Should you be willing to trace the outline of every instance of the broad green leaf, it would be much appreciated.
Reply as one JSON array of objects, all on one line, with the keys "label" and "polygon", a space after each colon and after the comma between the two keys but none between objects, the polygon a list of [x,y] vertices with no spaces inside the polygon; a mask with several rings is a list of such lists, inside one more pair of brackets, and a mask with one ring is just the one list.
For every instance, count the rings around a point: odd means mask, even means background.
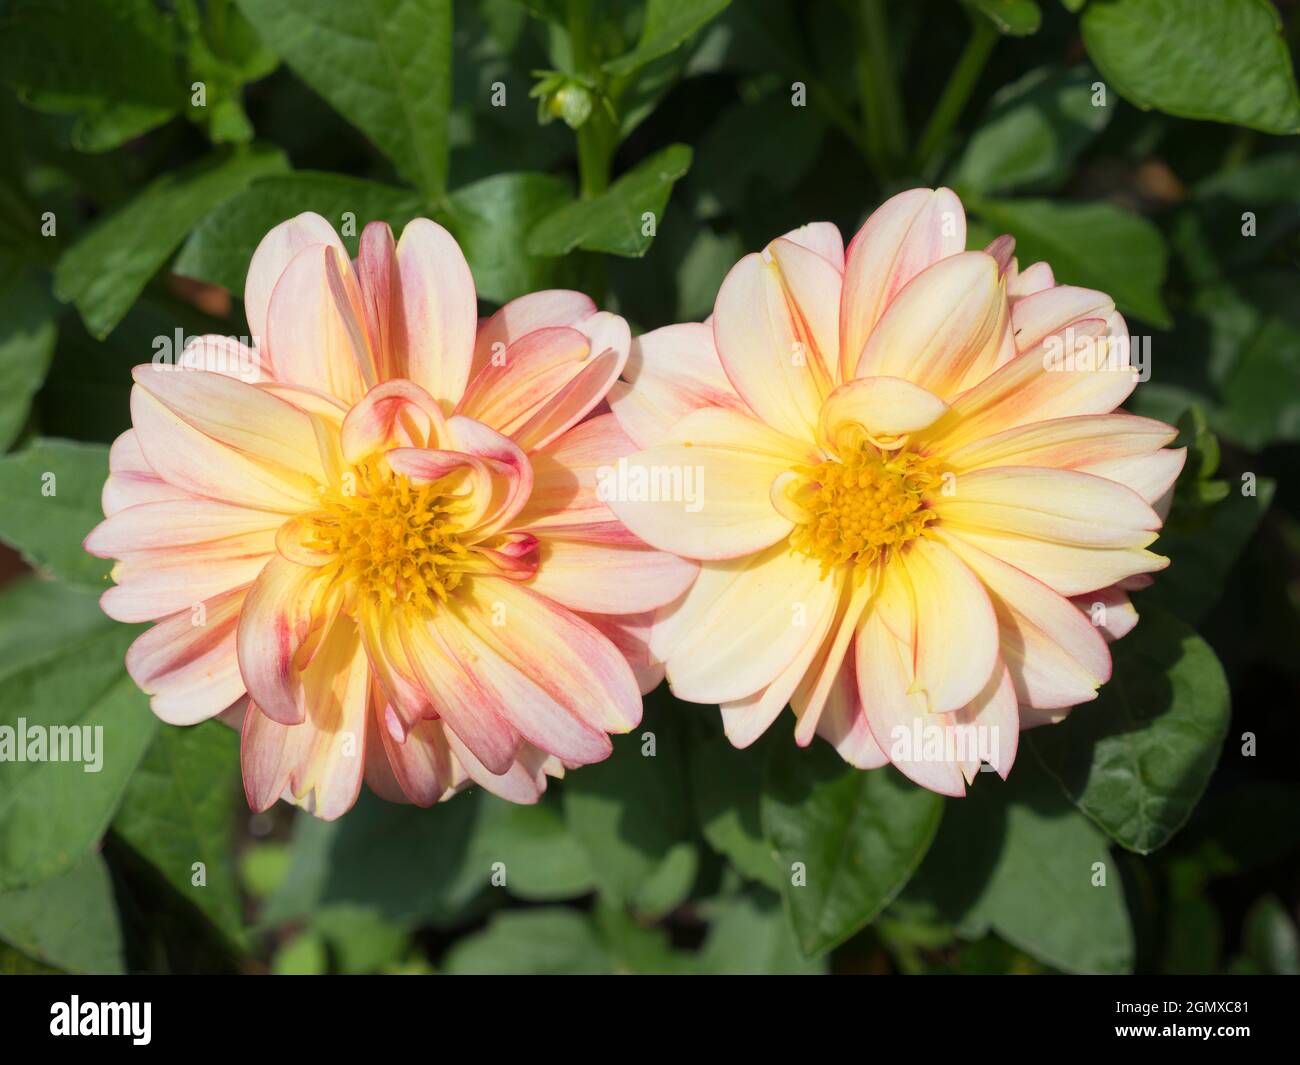
[{"label": "broad green leaf", "polygon": [[399,961],[407,947],[407,932],[401,925],[387,920],[365,907],[342,904],[324,908],[315,915],[311,928],[324,940],[332,957],[334,971],[345,974],[364,974],[377,972]]},{"label": "broad green leaf", "polygon": [[568,828],[585,850],[598,886],[604,893],[648,916],[660,916],[677,906],[690,891],[698,867],[698,849],[693,832],[684,736],[678,715],[699,710],[672,705],[654,708],[633,733],[613,738],[614,753],[605,761],[585,767],[565,780],[564,807]]},{"label": "broad green leaf", "polygon": [[1247,915],[1244,928],[1244,947],[1248,956],[1262,973],[1277,975],[1300,975],[1300,933],[1291,914],[1276,896],[1268,895],[1256,902]]},{"label": "broad green leaf", "polygon": [[589,201],[572,201],[545,217],[531,232],[527,245],[529,254],[559,256],[578,248],[631,257],[640,257],[647,251],[659,226],[663,225],[663,215],[672,186],[688,171],[693,152],[685,145],[675,144],[643,161],[616,181],[601,195]]},{"label": "broad green leaf", "polygon": [[0,452],[9,447],[23,429],[33,397],[40,387],[50,366],[57,334],[57,305],[50,295],[48,284],[29,274],[0,290]]},{"label": "broad green leaf", "polygon": [[784,879],[773,850],[763,836],[760,812],[763,761],[766,753],[774,744],[785,742],[789,739],[774,728],[748,750],[736,750],[723,734],[715,715],[700,713],[691,720],[689,730],[689,762],[692,798],[702,834],[713,848],[727,857],[741,874],[777,890]]},{"label": "broad green leaf", "polygon": [[1154,585],[1139,596],[1139,612],[1149,603],[1157,604],[1193,624],[1199,624],[1221,598],[1226,579],[1267,512],[1275,494],[1276,482],[1262,478],[1254,486],[1255,495],[1244,495],[1241,483],[1229,483],[1228,495],[1205,513],[1184,521],[1176,509],[1152,548],[1171,559],[1169,567],[1158,574]]},{"label": "broad green leaf", "polygon": [[584,895],[594,890],[595,882],[586,852],[568,832],[558,801],[548,793],[538,804],[521,806],[486,794],[482,797],[473,840],[474,861],[487,877],[499,862],[505,877],[504,887],[512,895],[532,901],[551,901]]},{"label": "broad green leaf", "polygon": [[11,0],[0,15],[0,77],[11,84],[29,106],[46,113],[76,115],[70,139],[74,147],[89,152],[108,151],[168,121],[188,105],[189,92],[176,59],[178,30],[153,0]]},{"label": "broad green leaf", "polygon": [[1105,836],[1061,794],[1059,789],[1032,757],[1021,756],[1005,785],[991,774],[982,774],[965,798],[946,802],[942,827],[924,863],[905,893],[909,904],[929,903],[939,915],[953,922],[965,938],[981,938],[990,930],[1042,962],[1070,973],[1122,973],[1132,971],[1134,942],[1118,865],[1112,860]]},{"label": "broad green leaf", "polygon": [[1079,707],[1060,725],[1037,729],[1028,735],[1030,745],[1076,805],[1122,846],[1144,854],[1160,848],[1186,822],[1213,773],[1228,725],[1229,701],[1226,677],[1213,651],[1188,625],[1162,610],[1139,605],[1141,619],[1135,631],[1113,645],[1114,672],[1095,702]]},{"label": "broad green leaf", "polygon": [[557,260],[530,254],[525,250],[527,235],[538,222],[564,204],[572,194],[568,183],[559,177],[537,173],[498,174],[452,192],[446,225],[457,239],[470,264],[479,298],[502,304],[523,294],[553,286]]},{"label": "broad green leaf", "polygon": [[1106,203],[1070,203],[1036,199],[1010,200],[980,200],[976,206],[977,214],[996,231],[1009,233],[1017,239],[1017,255],[1022,267],[1039,260],[1048,260],[1059,283],[1095,288],[1112,295],[1120,309],[1159,327],[1167,327],[1171,318],[1160,297],[1167,265],[1167,251],[1159,230],[1144,219]]},{"label": "broad green leaf", "polygon": [[806,959],[802,954],[778,897],[760,889],[752,890],[710,903],[707,913],[712,919],[708,936],[700,949],[699,965],[703,972],[725,975],[799,975],[822,974],[827,970],[825,960]]},{"label": "broad green leaf", "polygon": [[[4,676],[4,698],[0,705],[0,742],[13,746],[12,754],[6,751],[0,781],[0,891],[31,884],[66,871],[91,849],[109,825],[135,768],[156,732],[157,724],[145,698],[125,672],[122,661],[127,647],[138,633],[136,628],[118,625],[61,645],[56,654]],[[80,760],[46,760],[57,744],[61,756],[80,756]]]},{"label": "broad green leaf", "polygon": [[65,872],[30,887],[0,893],[0,938],[36,961],[70,973],[118,975],[124,972],[121,935],[109,872],[101,856],[90,852]]},{"label": "broad green leaf", "polygon": [[1017,36],[1025,36],[1035,34],[1041,25],[1041,12],[1037,0],[965,0],[968,4],[985,17],[1004,35]]},{"label": "broad green leaf", "polygon": [[62,301],[74,301],[89,332],[102,340],[119,323],[149,281],[203,216],[247,187],[254,179],[286,168],[284,157],[277,149],[255,148],[220,157],[212,157],[185,169],[164,173],[130,202],[97,225],[62,256],[55,272],[55,293]]},{"label": "broad green leaf", "polygon": [[[115,832],[161,872],[166,881],[207,916],[236,944],[243,938],[241,910],[233,858],[233,824],[240,797],[239,734],[219,723],[211,722],[188,728],[162,727],[130,781],[112,826]],[[195,862],[202,865],[201,877],[194,868]]]},{"label": "broad green leaf", "polygon": [[774,747],[766,762],[761,807],[764,835],[779,857],[782,890],[798,941],[806,956],[819,954],[844,941],[874,918],[904,886],[921,861],[937,829],[942,811],[941,797],[907,781],[892,768],[865,772],[846,765],[830,745],[819,743],[801,750],[788,740]]},{"label": "broad green leaf", "polygon": [[1043,66],[997,92],[957,163],[950,180],[959,188],[968,188],[981,193],[999,192],[1022,187],[1054,187],[1067,178],[1076,157],[1107,124],[1113,112],[1113,106],[1094,106],[1092,84],[1096,77],[1087,67],[1062,70]]},{"label": "broad green leaf", "polygon": [[577,911],[560,908],[539,908],[496,914],[483,931],[459,940],[443,960],[442,970],[451,975],[603,975],[612,973],[612,963],[590,918]]},{"label": "broad green leaf", "polygon": [[1103,77],[1124,97],[1144,110],[1153,108],[1178,116],[1242,125],[1268,133],[1288,134],[1300,131],[1300,100],[1278,10],[1267,0],[1095,0],[1081,15],[1084,44]]},{"label": "broad green leaf", "polygon": [[610,955],[615,972],[643,975],[678,975],[699,973],[698,957],[695,953],[674,948],[669,936],[669,928],[665,925],[649,925],[616,902],[597,896],[593,916],[605,950]]},{"label": "broad green leaf", "polygon": [[633,50],[604,64],[604,70],[611,75],[620,76],[630,74],[646,64],[674,50],[694,33],[728,8],[730,0],[647,0],[644,22],[639,42]]},{"label": "broad green leaf", "polygon": [[436,202],[446,190],[451,79],[452,0],[238,0],[240,7],[260,34],[309,86],[369,138],[428,199]]},{"label": "broad green leaf", "polygon": [[295,822],[292,860],[288,874],[268,903],[261,920],[268,925],[311,915],[319,907],[345,903],[365,907],[390,920],[401,923],[419,920],[437,924],[458,917],[490,882],[491,867],[472,860],[473,829],[478,813],[479,793],[470,793],[428,809],[387,803],[364,791],[353,810],[336,822],[324,822],[302,813]]},{"label": "broad green leaf", "polygon": [[111,563],[86,554],[80,543],[103,516],[99,498],[108,473],[107,447],[53,439],[39,439],[26,448],[0,458],[0,539],[16,548],[33,567],[66,582],[104,590]]},{"label": "broad green leaf", "polygon": [[356,254],[359,235],[370,221],[386,221],[398,233],[407,221],[421,213],[418,195],[410,190],[342,175],[303,171],[263,178],[209,214],[196,226],[172,267],[177,274],[222,286],[237,295],[242,293],[251,256],[268,230],[304,211],[319,213],[334,225],[352,254]]},{"label": "broad green leaf", "polygon": [[0,676],[57,654],[62,646],[116,625],[99,609],[98,598],[92,591],[28,575],[9,582],[0,592]]}]

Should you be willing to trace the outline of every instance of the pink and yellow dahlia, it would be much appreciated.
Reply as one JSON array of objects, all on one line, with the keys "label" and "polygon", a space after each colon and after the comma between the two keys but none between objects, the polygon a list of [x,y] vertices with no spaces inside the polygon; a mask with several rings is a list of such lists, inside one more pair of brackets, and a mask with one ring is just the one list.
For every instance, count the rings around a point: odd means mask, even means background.
[{"label": "pink and yellow dahlia", "polygon": [[164,722],[183,726],[220,715],[242,728],[243,775],[249,804],[262,811],[284,796],[329,819],[348,810],[364,778],[380,796],[429,806],[472,781],[514,801],[536,801],[549,775],[608,756],[611,734],[627,731],[641,719],[640,688],[657,682],[646,651],[647,612],[683,594],[697,567],[638,543],[597,496],[597,469],[636,449],[611,414],[591,416],[626,363],[631,338],[626,323],[576,292],[545,291],[514,300],[480,323],[472,274],[454,238],[430,220],[411,221],[398,243],[382,222],[366,227],[355,263],[324,218],[304,213],[270,231],[251,260],[244,298],[253,344],[212,336],[189,344],[181,363],[137,366],[131,401],[133,427],[114,442],[103,500],[106,519],[86,539],[89,552],[118,560],[101,605],[116,620],[157,622],[130,647],[126,666]]},{"label": "pink and yellow dahlia", "polygon": [[[648,544],[701,562],[700,578],[680,601],[661,611],[650,640],[677,697],[721,706],[727,735],[740,748],[754,741],[790,704],[800,745],[821,734],[853,765],[869,769],[891,761],[915,781],[938,792],[960,796],[984,760],[1005,776],[1014,761],[1020,728],[1061,719],[1068,708],[1093,698],[1112,670],[1106,637],[1120,635],[1136,620],[1123,589],[1168,563],[1148,550],[1161,524],[1160,508],[1185,460],[1169,425],[1115,411],[1136,387],[1125,323],[1104,293],[1058,284],[1043,262],[1019,272],[1008,236],[979,251],[967,251],[964,211],[952,191],[917,189],[897,195],[873,213],[846,250],[834,225],[810,224],[739,260],[721,286],[710,323],[674,325],[638,338],[626,377],[610,394],[611,407],[642,450],[625,461],[612,509]],[[676,484],[697,489],[684,504]]]}]

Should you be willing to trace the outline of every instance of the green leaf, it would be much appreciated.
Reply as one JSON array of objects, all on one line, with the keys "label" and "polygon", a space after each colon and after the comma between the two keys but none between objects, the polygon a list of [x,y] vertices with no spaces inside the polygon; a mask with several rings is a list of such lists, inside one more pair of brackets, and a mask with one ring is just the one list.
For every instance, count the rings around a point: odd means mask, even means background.
[{"label": "green leaf", "polygon": [[1134,941],[1118,867],[1111,859],[1105,836],[1062,795],[1059,788],[1032,758],[1020,757],[1006,784],[984,773],[964,799],[947,801],[942,826],[932,849],[903,897],[911,904],[926,903],[957,926],[964,938],[977,939],[992,931],[1044,963],[1071,973],[1125,973],[1133,969]]},{"label": "green leaf", "polygon": [[1157,604],[1194,624],[1202,622],[1221,598],[1227,578],[1270,506],[1275,494],[1276,482],[1262,478],[1255,485],[1255,495],[1243,495],[1240,485],[1233,485],[1222,502],[1209,508],[1208,515],[1184,521],[1176,507],[1153,548],[1171,559],[1170,566],[1159,574],[1153,586],[1139,594],[1138,611],[1144,611],[1148,603]]},{"label": "green leaf", "polygon": [[0,893],[0,938],[36,961],[70,973],[116,975],[125,972],[121,933],[108,869],[99,854],[90,853],[65,872],[30,887]]},{"label": "green leaf", "polygon": [[[239,734],[220,723],[208,722],[191,728],[163,727],[132,776],[112,829],[161,872],[163,877],[235,943],[242,942],[242,917],[233,860],[233,824],[240,797]],[[194,863],[203,863],[202,883],[195,883]]]},{"label": "green leaf", "polygon": [[630,257],[639,257],[645,254],[653,240],[653,233],[646,233],[646,214],[656,230],[663,223],[663,214],[672,187],[689,169],[693,152],[686,145],[674,144],[643,161],[612,184],[604,193],[589,201],[572,201],[546,216],[532,231],[527,244],[529,254],[559,256],[578,248]]},{"label": "green leaf", "polygon": [[553,286],[557,260],[529,254],[524,251],[527,235],[538,222],[568,201],[572,192],[567,182],[558,177],[537,173],[498,174],[452,192],[447,225],[460,244],[470,264],[479,298],[502,304],[526,293]]},{"label": "green leaf", "polygon": [[532,901],[552,901],[583,895],[595,890],[595,880],[585,851],[568,832],[557,800],[549,792],[538,804],[521,806],[486,794],[482,797],[473,840],[474,863],[487,874],[498,861],[503,864],[506,877],[505,887],[513,896]]},{"label": "green leaf", "polygon": [[613,753],[607,760],[587,767],[565,780],[564,807],[569,830],[584,848],[597,883],[604,893],[650,917],[665,914],[681,902],[692,888],[698,864],[698,848],[694,840],[682,730],[676,715],[699,711],[669,705],[649,715],[635,732],[613,738]]},{"label": "green leaf", "polygon": [[448,129],[451,95],[450,59],[452,26],[452,0],[239,0],[239,5],[259,33],[312,89],[366,135],[431,202],[440,199],[447,185]]},{"label": "green leaf", "polygon": [[1001,34],[1013,36],[1025,36],[1035,34],[1041,25],[1041,11],[1036,0],[966,0],[969,5],[991,21]]},{"label": "green leaf", "polygon": [[1115,671],[1095,702],[1077,708],[1063,724],[1034,730],[1027,738],[1040,759],[1079,808],[1125,848],[1144,854],[1162,847],[1186,821],[1201,796],[1216,765],[1228,724],[1229,700],[1226,678],[1214,652],[1188,625],[1160,609],[1143,607],[1137,629],[1111,646]]},{"label": "green leaf", "polygon": [[108,473],[107,447],[53,439],[39,439],[27,448],[0,458],[0,539],[16,548],[32,566],[67,582],[104,590],[110,563],[85,553],[80,542],[102,518],[100,495]]},{"label": "green leaf", "polygon": [[421,212],[418,196],[410,190],[341,175],[302,171],[257,180],[246,190],[210,213],[195,227],[172,267],[178,274],[221,286],[237,295],[242,293],[251,257],[260,241],[272,227],[305,211],[317,212],[338,228],[351,254],[356,255],[359,235],[370,221],[386,221],[397,231]]},{"label": "green leaf", "polygon": [[1288,134],[1300,131],[1300,100],[1278,10],[1266,0],[1098,0],[1088,5],[1081,18],[1084,43],[1103,77],[1131,102],[1144,109],[1154,108],[1176,116],[1237,124],[1270,133]]},{"label": "green leaf", "polygon": [[1017,254],[1022,265],[1047,259],[1059,283],[1095,288],[1112,295],[1120,309],[1159,327],[1168,327],[1171,318],[1160,296],[1166,273],[1167,251],[1160,230],[1144,219],[1106,203],[1068,203],[1037,199],[1009,200],[979,200],[975,208],[982,219],[997,230],[1010,233],[1017,239]]},{"label": "green leaf", "polygon": [[[132,773],[152,739],[158,725],[146,699],[122,668],[125,650],[139,632],[132,627],[117,625],[60,646],[50,657],[4,676],[5,701],[0,706],[0,744],[7,738],[14,748],[0,777],[0,891],[30,884],[67,871],[96,843],[111,821]],[[82,761],[14,760],[21,750],[27,758],[49,755],[57,741],[61,752],[80,753]],[[43,736],[39,749],[32,737]]]},{"label": "green leaf", "polygon": [[76,642],[87,636],[110,628],[116,624],[104,615],[98,604],[98,597],[90,591],[27,575],[10,582],[0,592],[0,677],[55,654],[61,645]]},{"label": "green leaf", "polygon": [[1055,188],[1069,176],[1075,158],[1107,124],[1114,110],[1109,106],[1094,106],[1092,84],[1096,75],[1087,68],[1059,69],[1042,66],[1002,89],[993,97],[979,125],[969,141],[951,176],[952,184],[982,193],[1002,192],[1023,186]]},{"label": "green leaf", "polygon": [[724,11],[731,0],[647,0],[644,22],[639,42],[633,50],[604,64],[604,70],[611,75],[620,76],[630,74],[646,64],[674,50],[693,34]]},{"label": "green leaf", "polygon": [[126,205],[94,227],[61,257],[55,272],[55,293],[62,301],[74,301],[89,332],[102,340],[121,320],[149,281],[203,216],[247,187],[254,179],[286,168],[285,158],[278,149],[256,148],[236,154],[206,159],[193,166],[163,174]]},{"label": "green leaf", "polygon": [[[934,837],[943,808],[940,797],[907,781],[892,768],[865,773],[845,764],[829,745],[818,743],[804,751],[788,741],[774,747],[766,763],[761,809],[765,837],[778,855],[782,873],[781,888],[800,946],[807,955],[819,954],[840,943],[871,921],[907,883]],[[803,877],[796,881],[796,862]]]},{"label": "green leaf", "polygon": [[763,761],[768,749],[786,740],[773,728],[752,747],[743,751],[735,749],[723,734],[715,715],[700,713],[693,716],[689,733],[689,762],[692,797],[701,832],[712,847],[727,857],[740,873],[778,891],[784,879],[773,850],[763,836],[760,812]]},{"label": "green leaf", "polygon": [[271,972],[275,975],[323,975],[329,972],[328,950],[323,935],[315,929],[308,929],[278,947],[271,961]]},{"label": "green leaf", "polygon": [[443,971],[453,975],[604,975],[612,972],[611,962],[591,920],[577,911],[559,908],[541,908],[496,914],[484,931],[459,940],[443,961]]},{"label": "green leaf", "polygon": [[364,974],[377,972],[399,961],[406,949],[407,933],[401,925],[387,920],[365,907],[342,904],[324,908],[314,916],[312,928],[324,940],[335,962],[333,970],[345,974]]},{"label": "green leaf", "polygon": [[0,290],[0,452],[8,448],[23,429],[33,397],[43,382],[50,366],[57,334],[57,305],[50,295],[48,284],[29,274]]},{"label": "green leaf", "polygon": [[1249,957],[1263,973],[1278,975],[1300,975],[1300,934],[1292,917],[1277,897],[1269,895],[1259,900],[1247,914],[1244,929],[1244,947]]},{"label": "green leaf", "polygon": [[490,882],[491,866],[471,860],[473,829],[478,813],[479,793],[473,792],[427,809],[387,803],[366,792],[344,819],[327,823],[302,813],[296,818],[290,870],[266,906],[261,920],[268,925],[309,916],[319,907],[345,903],[366,907],[389,920],[401,923],[423,920],[439,924],[459,915]]},{"label": "green leaf", "polygon": [[704,972],[725,975],[803,975],[824,973],[827,966],[825,960],[805,958],[801,953],[778,897],[759,888],[709,904],[708,913],[712,918],[709,934],[700,950],[699,965]]},{"label": "green leaf", "polygon": [[0,18],[0,74],[30,106],[42,112],[77,116],[71,132],[71,145],[85,152],[108,151],[168,121],[187,105],[188,90],[176,61],[177,29],[153,0],[10,0]]}]

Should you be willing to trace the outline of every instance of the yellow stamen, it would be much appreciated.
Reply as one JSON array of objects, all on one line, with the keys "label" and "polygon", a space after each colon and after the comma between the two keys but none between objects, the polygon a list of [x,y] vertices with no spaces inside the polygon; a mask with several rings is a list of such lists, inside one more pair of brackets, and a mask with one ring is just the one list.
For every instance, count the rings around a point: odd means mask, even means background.
[{"label": "yellow stamen", "polygon": [[344,584],[350,603],[360,596],[369,597],[383,608],[408,607],[431,609],[449,598],[461,581],[469,554],[460,519],[469,504],[453,493],[462,475],[456,473],[427,484],[417,484],[378,461],[355,468],[339,488],[328,490],[321,500],[321,509],[311,516],[311,530],[303,546],[335,556],[325,571],[332,581]]},{"label": "yellow stamen", "polygon": [[864,439],[841,451],[839,458],[796,469],[803,485],[792,494],[792,499],[809,516],[790,533],[790,547],[820,561],[824,579],[834,567],[852,563],[857,581],[861,581],[877,560],[924,534],[936,514],[928,506],[928,497],[942,482],[938,460],[907,451],[883,451]]}]

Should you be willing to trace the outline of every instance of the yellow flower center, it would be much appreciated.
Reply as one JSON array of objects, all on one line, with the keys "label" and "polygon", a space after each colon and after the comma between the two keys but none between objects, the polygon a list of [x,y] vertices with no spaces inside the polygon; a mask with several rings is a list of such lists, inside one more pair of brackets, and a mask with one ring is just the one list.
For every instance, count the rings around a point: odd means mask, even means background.
[{"label": "yellow flower center", "polygon": [[459,475],[452,475],[427,484],[416,484],[378,462],[360,466],[344,475],[341,487],[327,491],[320,511],[313,515],[312,536],[304,546],[335,556],[328,566],[332,580],[346,586],[349,595],[368,596],[385,608],[408,606],[427,609],[446,601],[462,580],[469,554],[459,519],[468,504],[452,494]]},{"label": "yellow flower center", "polygon": [[821,561],[823,579],[835,567],[851,562],[860,581],[877,560],[922,535],[936,515],[927,505],[927,497],[942,481],[938,460],[907,451],[889,452],[863,441],[845,450],[838,458],[795,470],[800,477],[790,496],[808,517],[791,532],[789,539],[792,548]]}]

